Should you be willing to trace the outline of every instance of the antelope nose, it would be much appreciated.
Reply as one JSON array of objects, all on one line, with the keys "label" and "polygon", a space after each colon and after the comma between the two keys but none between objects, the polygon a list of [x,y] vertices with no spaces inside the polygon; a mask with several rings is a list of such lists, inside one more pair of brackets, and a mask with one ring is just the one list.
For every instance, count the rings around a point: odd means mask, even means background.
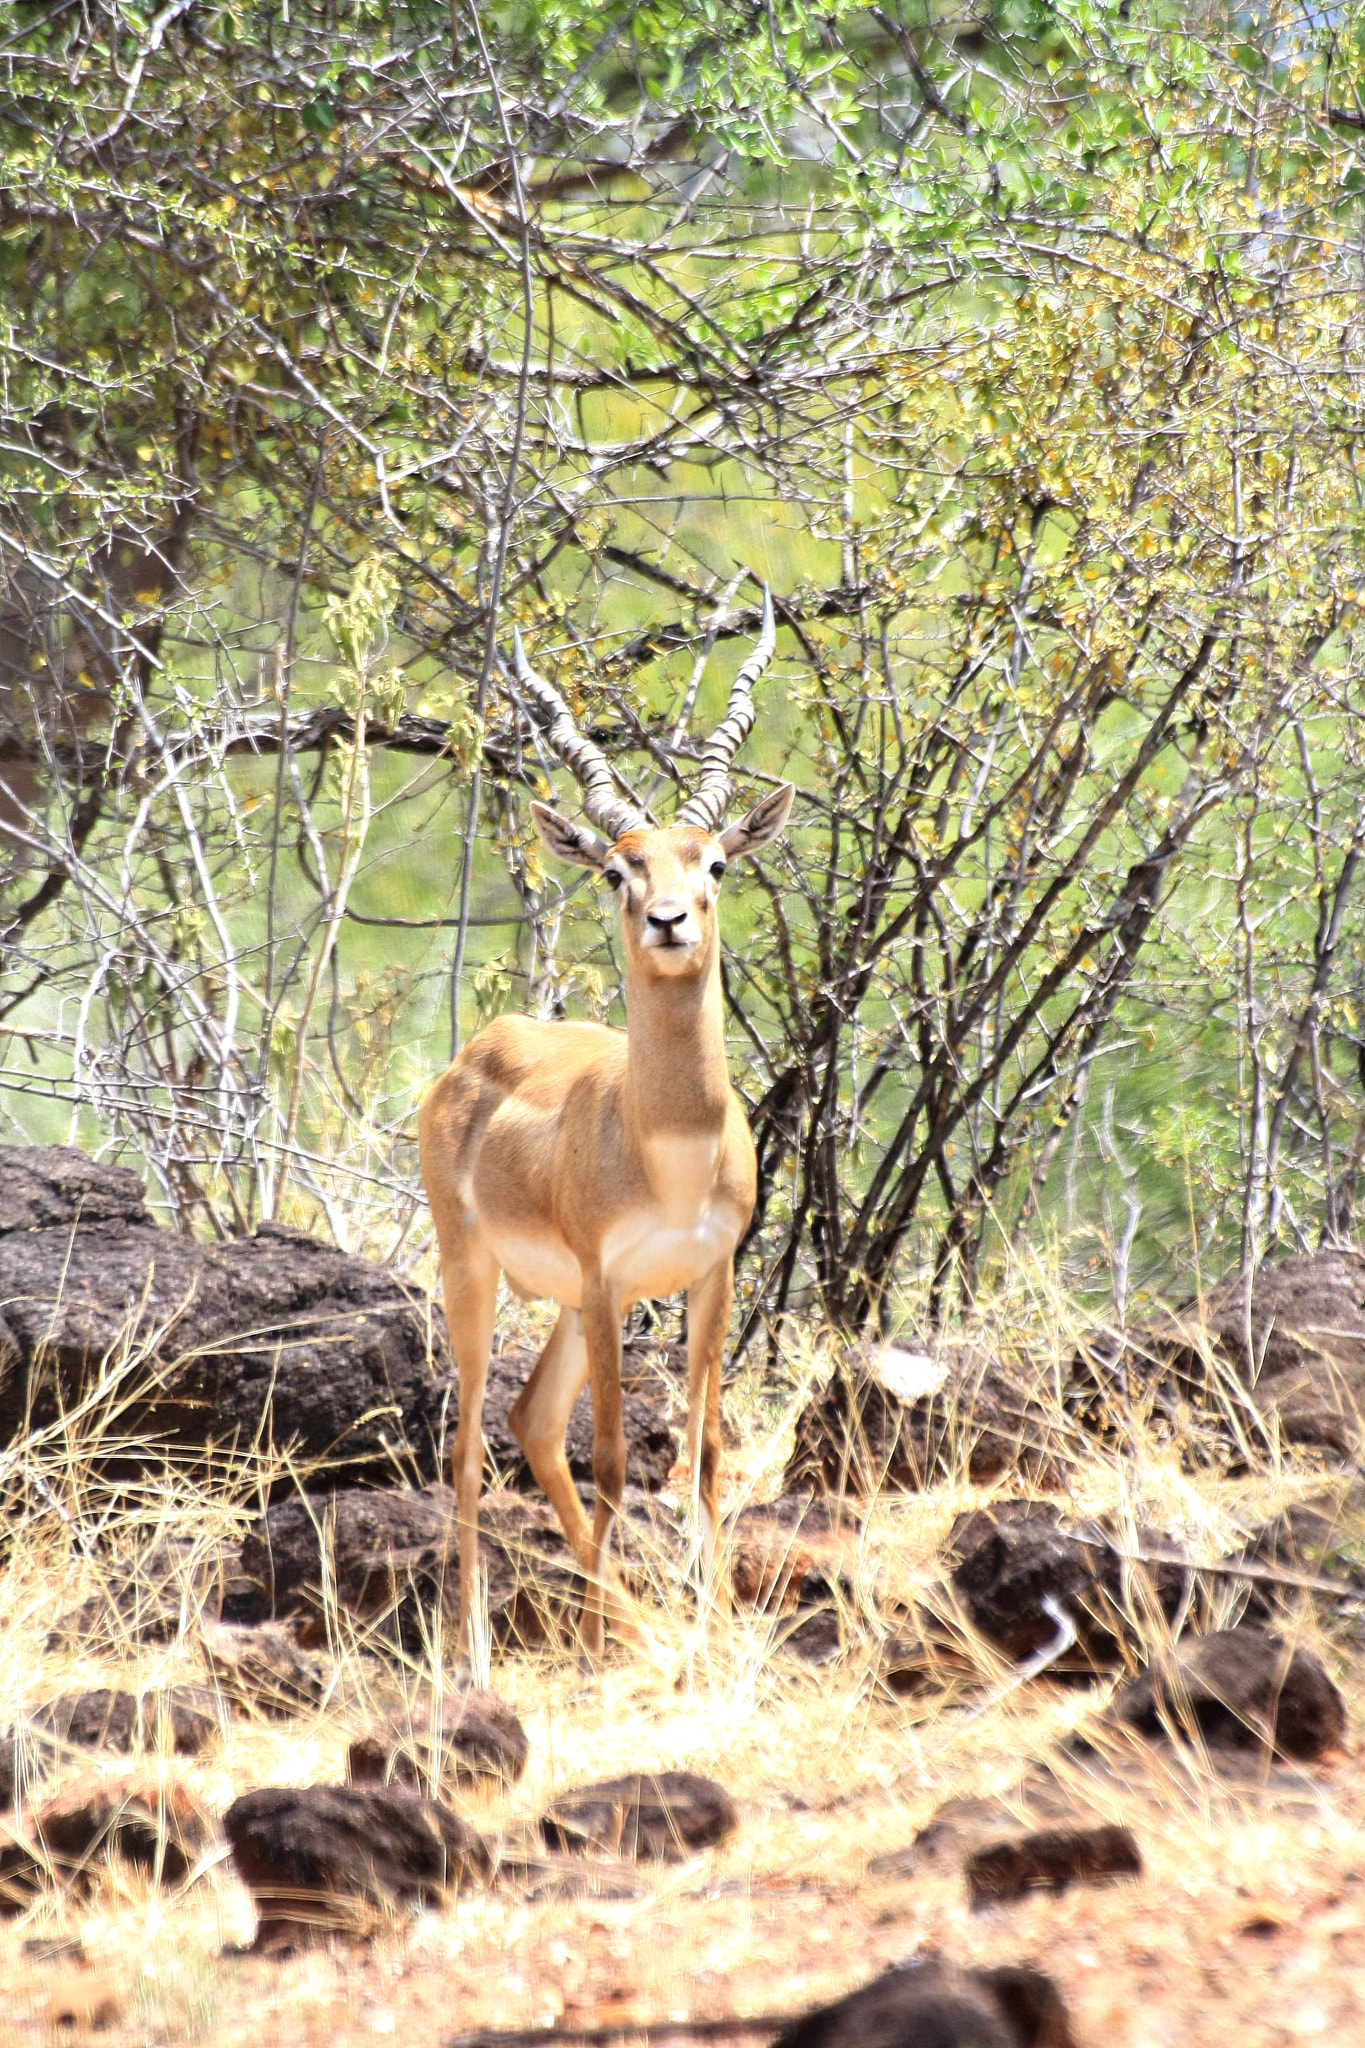
[{"label": "antelope nose", "polygon": [[648,924],[671,938],[674,931],[685,922],[688,914],[686,906],[676,907],[671,903],[663,902],[649,910],[646,915]]}]

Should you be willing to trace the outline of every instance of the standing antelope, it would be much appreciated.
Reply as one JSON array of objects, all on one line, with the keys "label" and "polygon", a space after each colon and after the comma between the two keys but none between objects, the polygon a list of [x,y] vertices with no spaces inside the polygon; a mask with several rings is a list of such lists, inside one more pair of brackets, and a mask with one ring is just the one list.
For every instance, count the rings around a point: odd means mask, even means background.
[{"label": "standing antelope", "polygon": [[[729,797],[729,764],[754,722],[752,687],[771,659],[776,639],[767,592],[760,640],[734,682],[726,717],[704,749],[699,785],[670,826],[657,827],[614,795],[606,755],[577,730],[563,699],[527,665],[518,634],[514,650],[520,689],[548,724],[548,742],[584,786],[583,808],[605,839],[537,802],[531,808],[538,835],[561,858],[600,872],[621,905],[627,1030],[503,1015],[474,1038],[425,1096],[420,1115],[420,1164],[438,1239],[447,1323],[459,1370],[460,1400],[453,1464],[460,1525],[460,1636],[467,1640],[476,1591],[483,1444],[481,1424],[500,1269],[516,1293],[562,1304],[553,1332],[507,1418],[584,1571],[583,1643],[590,1656],[602,1653],[606,1609],[628,1626],[625,1598],[608,1562],[626,1472],[621,1383],[623,1315],[633,1302],[688,1289],[688,1465],[709,1569],[719,1511],[719,1402],[723,1344],[732,1304],[734,1253],[756,1201],[756,1162],[750,1131],[726,1071],[716,905],[728,858],[765,847],[785,826],[795,791],[783,784],[738,822],[717,831]],[[575,1399],[591,1379],[595,1512],[590,1524],[567,1467],[564,1438]]]}]

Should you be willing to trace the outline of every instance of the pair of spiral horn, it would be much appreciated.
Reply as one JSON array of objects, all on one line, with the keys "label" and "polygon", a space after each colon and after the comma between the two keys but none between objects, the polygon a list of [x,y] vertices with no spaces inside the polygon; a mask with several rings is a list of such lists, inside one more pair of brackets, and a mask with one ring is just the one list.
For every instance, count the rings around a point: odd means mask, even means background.
[{"label": "pair of spiral horn", "polygon": [[[561,695],[528,665],[519,630],[514,628],[514,659],[518,686],[543,721],[548,744],[582,786],[584,813],[613,843],[629,830],[650,828],[644,813],[618,796],[605,752],[581,732]],[[731,794],[730,770],[735,755],[755,723],[753,689],[771,660],[775,647],[775,624],[770,592],[765,584],[760,636],[732,684],[726,715],[704,745],[697,788],[682,804],[676,821],[714,832],[725,813]]]}]

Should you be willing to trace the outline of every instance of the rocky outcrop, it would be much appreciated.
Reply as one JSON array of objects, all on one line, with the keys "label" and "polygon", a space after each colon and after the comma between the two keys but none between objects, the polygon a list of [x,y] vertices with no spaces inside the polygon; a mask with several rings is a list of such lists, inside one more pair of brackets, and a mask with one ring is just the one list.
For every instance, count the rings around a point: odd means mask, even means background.
[{"label": "rocky outcrop", "polygon": [[[1090,1673],[1122,1665],[1124,1648],[1141,1640],[1145,1610],[1171,1621],[1191,1594],[1191,1569],[1180,1562],[1136,1563],[1113,1533],[1097,1522],[1071,1525],[1047,1502],[1005,1501],[958,1518],[950,1537],[952,1592],[975,1629],[1008,1658],[1019,1663],[1046,1649],[1069,1626],[1076,1640],[1049,1668]],[[1143,1532],[1142,1550],[1160,1559],[1173,1556],[1176,1546],[1154,1532]]]},{"label": "rocky outcrop", "polygon": [[983,1843],[968,1855],[964,1868],[969,1894],[974,1907],[1006,1903],[1035,1891],[1060,1892],[1076,1884],[1096,1884],[1141,1875],[1143,1867],[1140,1851],[1132,1830],[1120,1824],[1103,1822],[1088,1826],[1015,1831]]},{"label": "rocky outcrop", "polygon": [[334,1677],[330,1660],[315,1654],[299,1643],[294,1630],[287,1623],[267,1622],[249,1626],[209,1625],[202,1630],[200,1645],[206,1667],[218,1694],[234,1713],[284,1720],[322,1706],[329,1697]]},{"label": "rocky outcrop", "polygon": [[204,1622],[247,1623],[261,1619],[260,1590],[240,1572],[236,1546],[205,1546],[186,1539],[159,1540],[131,1565],[110,1569],[98,1591],[58,1617],[47,1637],[47,1650],[121,1651],[131,1644],[171,1644]]},{"label": "rocky outcrop", "polygon": [[[104,1360],[128,1359],[116,1445],[101,1461],[112,1471],[162,1462],[167,1450],[213,1452],[217,1466],[255,1448],[290,1452],[293,1468],[311,1491],[351,1482],[410,1484],[445,1472],[458,1414],[458,1392],[440,1309],[390,1271],[296,1230],[264,1223],[254,1235],[210,1245],[156,1226],[137,1175],[69,1147],[0,1147],[0,1443],[51,1422],[93,1386]],[[678,1454],[678,1438],[669,1419],[676,1402],[667,1349],[637,1343],[625,1347],[624,1374],[629,1483],[659,1490]],[[483,1418],[491,1477],[525,1488],[534,1483],[505,1418],[537,1356],[528,1346],[510,1346],[492,1360]],[[583,1486],[591,1485],[592,1411],[586,1389],[570,1420],[569,1468]]]},{"label": "rocky outcrop", "polygon": [[1308,1599],[1331,1610],[1354,1611],[1365,1590],[1365,1486],[1357,1479],[1343,1495],[1327,1493],[1289,1505],[1250,1536],[1237,1562],[1265,1575],[1242,1580],[1248,1590],[1240,1620],[1257,1624],[1304,1606]]},{"label": "rocky outcrop", "polygon": [[298,1468],[317,1476],[365,1475],[380,1482],[434,1473],[441,1458],[449,1404],[442,1347],[427,1304],[389,1271],[283,1226],[263,1225],[255,1236],[209,1245],[158,1227],[149,1217],[137,1177],[65,1147],[0,1148],[0,1442],[51,1421],[91,1388],[104,1360],[133,1359],[120,1391],[135,1398],[122,1413],[108,1465],[121,1470],[141,1461],[160,1464],[167,1451],[212,1450],[220,1462],[257,1445],[291,1450]]},{"label": "rocky outcrop", "polygon": [[776,1500],[746,1506],[727,1518],[723,1528],[735,1598],[744,1604],[764,1611],[814,1606],[829,1600],[836,1592],[851,1592],[850,1574],[857,1555],[863,1519],[843,1502],[805,1494],[780,1495]]},{"label": "rocky outcrop", "polygon": [[1205,1579],[1160,1532],[1143,1529],[1126,1539],[1107,1519],[1069,1519],[1051,1502],[1006,1499],[957,1517],[946,1544],[947,1580],[901,1593],[885,1603],[889,1625],[881,1639],[878,1681],[891,1695],[910,1697],[972,1689],[995,1674],[999,1659],[1053,1679],[1088,1680],[1103,1672],[1135,1669],[1155,1623],[1184,1626],[1202,1616],[1207,1594]]},{"label": "rocky outcrop", "polygon": [[108,1748],[126,1753],[137,1747],[153,1747],[163,1735],[178,1754],[197,1755],[219,1733],[219,1722],[201,1687],[173,1686],[137,1696],[123,1690],[102,1688],[64,1694],[36,1708],[28,1718],[28,1728],[51,1747]]},{"label": "rocky outcrop", "polygon": [[112,1223],[151,1226],[153,1220],[145,1205],[143,1183],[130,1169],[95,1161],[75,1147],[50,1145],[46,1146],[0,1146],[0,1235]]},{"label": "rocky outcrop", "polygon": [[138,1696],[118,1688],[97,1688],[59,1695],[32,1709],[25,1718],[0,1736],[0,1810],[13,1804],[16,1797],[83,1751],[100,1750],[124,1754],[157,1748],[191,1756],[199,1755],[221,1732],[214,1698],[202,1687],[176,1684]]},{"label": "rocky outcrop", "polygon": [[1032,1766],[1012,1796],[959,1796],[944,1802],[908,1848],[879,1856],[868,1863],[868,1877],[884,1881],[915,1880],[931,1870],[961,1872],[974,1906],[1005,1903],[1037,1890],[1059,1892],[1075,1884],[1093,1884],[1142,1873],[1142,1855],[1133,1828],[1095,1812],[1073,1786],[1064,1785],[1046,1766]]},{"label": "rocky outcrop", "polygon": [[737,1602],[781,1618],[772,1635],[773,1648],[815,1666],[832,1663],[843,1653],[856,1602],[855,1570],[861,1545],[863,1518],[841,1499],[806,1492],[746,1506],[727,1518],[722,1530],[723,1552]]},{"label": "rocky outcrop", "polygon": [[1040,1482],[1054,1479],[1065,1448],[1066,1429],[1041,1398],[1037,1374],[1024,1360],[1007,1361],[993,1348],[978,1342],[938,1340],[915,1348],[874,1342],[854,1346],[844,1354],[825,1387],[813,1397],[797,1420],[794,1446],[784,1479],[785,1492],[815,1490],[868,1496],[884,1489],[919,1492],[943,1477],[987,1484],[1008,1473],[1022,1473]]},{"label": "rocky outcrop", "polygon": [[1087,1429],[1120,1437],[1140,1422],[1188,1443],[1192,1456],[1217,1454],[1234,1465],[1244,1464],[1275,1442],[1340,1457],[1355,1456],[1365,1442],[1365,1253],[1334,1248],[1264,1267],[1254,1275],[1233,1273],[1209,1291],[1125,1334],[1097,1332],[1078,1353],[1071,1370],[1070,1404]]}]

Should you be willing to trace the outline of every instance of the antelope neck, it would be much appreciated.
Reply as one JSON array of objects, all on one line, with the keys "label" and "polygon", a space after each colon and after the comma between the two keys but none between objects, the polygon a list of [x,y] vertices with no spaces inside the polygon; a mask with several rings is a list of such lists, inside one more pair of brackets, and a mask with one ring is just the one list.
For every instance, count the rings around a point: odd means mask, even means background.
[{"label": "antelope neck", "polygon": [[627,1042],[627,1111],[641,1132],[700,1136],[724,1130],[730,1091],[725,1055],[718,944],[713,934],[708,968],[693,981],[652,979],[626,972]]}]

